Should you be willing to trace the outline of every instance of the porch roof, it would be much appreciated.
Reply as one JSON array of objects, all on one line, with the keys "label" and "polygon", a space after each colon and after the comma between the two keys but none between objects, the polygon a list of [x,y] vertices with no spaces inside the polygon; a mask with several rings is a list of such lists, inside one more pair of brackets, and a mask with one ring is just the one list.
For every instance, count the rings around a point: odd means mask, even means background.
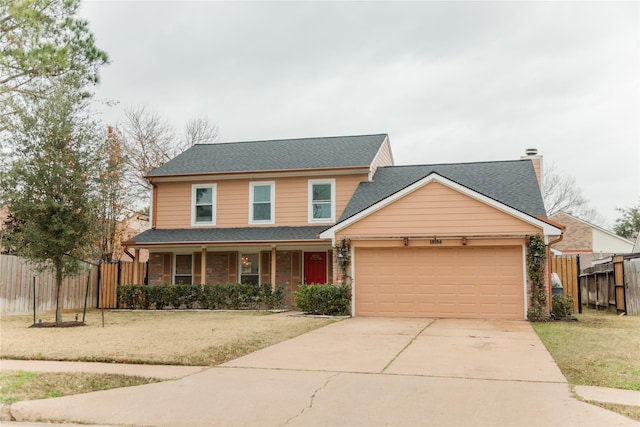
[{"label": "porch roof", "polygon": [[284,242],[301,241],[299,242],[321,241],[318,235],[328,227],[324,226],[270,227],[217,228],[164,229],[151,229],[135,236],[125,243],[126,246],[146,246],[188,244],[231,243]]}]

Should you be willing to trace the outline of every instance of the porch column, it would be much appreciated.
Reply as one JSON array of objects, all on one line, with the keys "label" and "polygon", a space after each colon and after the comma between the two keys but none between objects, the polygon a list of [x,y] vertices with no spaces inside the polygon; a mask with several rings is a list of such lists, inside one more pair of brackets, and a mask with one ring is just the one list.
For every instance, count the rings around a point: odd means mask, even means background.
[{"label": "porch column", "polygon": [[271,255],[271,279],[272,291],[275,291],[276,287],[276,255],[277,251],[275,245],[272,246]]},{"label": "porch column", "polygon": [[201,277],[201,284],[206,284],[206,256],[207,252],[206,247],[202,247],[201,254],[201,269],[200,273]]},{"label": "porch column", "polygon": [[132,283],[136,284],[140,284],[139,281],[139,250],[138,248],[134,248],[133,269],[133,274]]}]

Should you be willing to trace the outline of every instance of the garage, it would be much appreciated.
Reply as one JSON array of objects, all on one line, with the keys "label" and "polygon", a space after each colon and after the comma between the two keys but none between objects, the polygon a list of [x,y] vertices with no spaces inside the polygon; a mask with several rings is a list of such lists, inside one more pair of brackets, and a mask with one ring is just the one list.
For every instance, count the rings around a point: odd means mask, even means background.
[{"label": "garage", "polygon": [[354,250],[355,274],[355,316],[467,318],[525,319],[524,304],[523,252],[522,246],[456,247],[409,247],[377,248],[359,247]]}]

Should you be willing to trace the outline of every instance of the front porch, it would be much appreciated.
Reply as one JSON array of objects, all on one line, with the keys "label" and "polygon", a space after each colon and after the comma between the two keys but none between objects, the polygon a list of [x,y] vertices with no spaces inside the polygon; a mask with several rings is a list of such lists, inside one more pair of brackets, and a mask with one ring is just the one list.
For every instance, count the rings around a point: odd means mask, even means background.
[{"label": "front porch", "polygon": [[206,284],[210,285],[232,283],[271,284],[273,289],[280,285],[284,286],[285,302],[289,307],[293,302],[292,294],[303,284],[318,283],[335,283],[340,279],[331,240],[318,238],[326,226],[302,226],[296,227],[197,228],[185,229],[150,229],[136,236],[124,245],[133,251],[132,257],[137,259],[140,249],[149,250],[148,285],[169,284]]},{"label": "front porch", "polygon": [[301,283],[325,283],[333,281],[333,252],[329,244],[322,245],[302,247],[251,246],[228,248],[212,248],[204,247],[197,251],[187,248],[178,248],[163,250],[155,249],[150,253],[148,268],[148,281],[149,285],[170,284],[218,284],[235,283],[270,284],[274,290],[279,284],[284,287],[285,302],[287,306],[293,305],[293,292],[297,291]]}]

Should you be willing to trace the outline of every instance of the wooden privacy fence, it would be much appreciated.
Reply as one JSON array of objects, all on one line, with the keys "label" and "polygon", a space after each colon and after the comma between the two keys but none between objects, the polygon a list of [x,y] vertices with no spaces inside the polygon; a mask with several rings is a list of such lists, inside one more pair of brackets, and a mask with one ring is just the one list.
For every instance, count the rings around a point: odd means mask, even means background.
[{"label": "wooden privacy fence", "polygon": [[551,258],[551,270],[553,273],[557,273],[563,286],[563,295],[573,297],[573,312],[576,313],[581,312],[581,294],[579,284],[580,261],[578,256],[555,256]]},{"label": "wooden privacy fence", "polygon": [[138,269],[136,276],[133,262],[118,261],[111,263],[102,263],[100,266],[100,286],[98,308],[117,308],[117,286],[129,284],[147,284],[147,275],[148,263],[138,263]]},{"label": "wooden privacy fence", "polygon": [[628,315],[640,315],[640,254],[635,254],[639,257],[625,259],[623,263],[623,268],[625,288],[625,293],[626,311]]},{"label": "wooden privacy fence", "polygon": [[[34,275],[35,277],[35,302],[37,312],[45,312],[56,309],[55,281],[55,274],[53,270],[46,270],[39,272],[35,265],[20,257],[0,254],[0,314],[23,314],[32,313],[34,308]],[[77,276],[64,279],[63,288],[64,296],[63,309],[83,309],[86,300],[88,308],[95,308],[97,303],[98,275],[97,266],[85,269]],[[86,285],[89,280],[88,294]]]},{"label": "wooden privacy fence", "polygon": [[622,256],[614,256],[600,263],[586,269],[580,274],[580,285],[583,298],[583,303],[593,308],[601,308],[618,312],[625,312],[629,315],[640,315],[640,253]]}]

